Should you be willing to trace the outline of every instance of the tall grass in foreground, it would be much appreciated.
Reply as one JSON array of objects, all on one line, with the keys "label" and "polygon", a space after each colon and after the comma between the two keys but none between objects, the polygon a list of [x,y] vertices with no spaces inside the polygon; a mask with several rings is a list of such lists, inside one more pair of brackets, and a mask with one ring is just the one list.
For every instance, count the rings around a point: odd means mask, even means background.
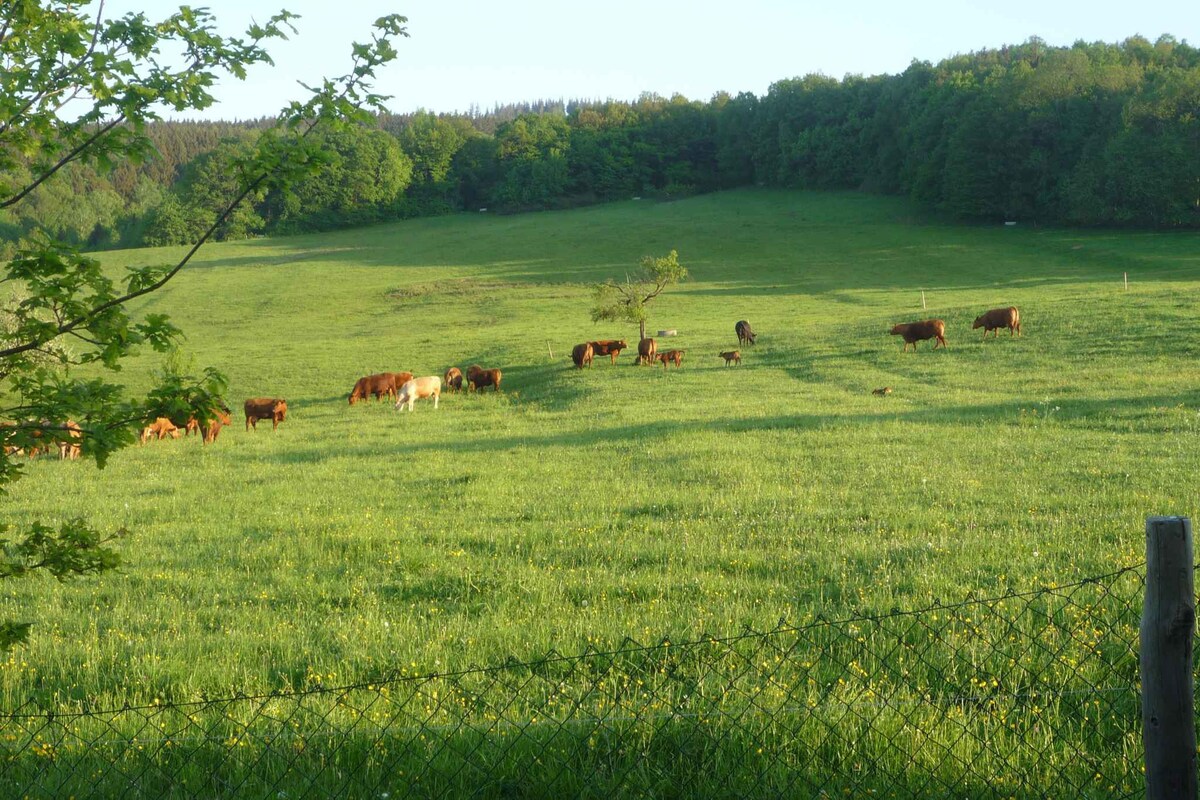
[{"label": "tall grass in foreground", "polygon": [[[2,502],[4,518],[18,523],[83,514],[99,526],[133,528],[123,575],[65,585],[29,580],[3,586],[3,612],[37,621],[31,645],[0,663],[0,708],[37,700],[64,708],[175,700],[349,683],[398,668],[422,673],[638,641],[681,640],[857,612],[875,612],[1069,582],[1139,561],[1147,513],[1191,513],[1198,462],[1195,303],[1200,277],[1197,236],[957,227],[924,220],[900,202],[852,195],[738,192],[673,203],[628,203],[565,213],[441,218],[319,236],[215,246],[144,310],[170,313],[187,332],[190,354],[229,373],[232,405],[257,394],[284,395],[292,414],[278,432],[227,430],[214,448],[185,440],[125,451],[105,469],[38,460]],[[655,301],[649,329],[676,328],[683,368],[569,367],[569,347],[586,339],[636,336],[634,331],[590,323],[588,282],[625,274],[641,257],[676,248],[694,279]],[[504,369],[504,393],[444,397],[439,411],[421,403],[411,416],[378,404],[346,405],[355,378],[384,369],[433,374],[472,362]],[[890,324],[929,316],[946,319],[949,349],[902,354]],[[970,321],[985,309],[1010,303],[1021,307],[1025,337],[981,341]],[[750,319],[760,337],[740,367],[726,368],[716,354],[734,345],[734,321]],[[114,270],[169,254],[139,251],[107,255]],[[128,370],[135,387],[156,364],[149,355]]]}]

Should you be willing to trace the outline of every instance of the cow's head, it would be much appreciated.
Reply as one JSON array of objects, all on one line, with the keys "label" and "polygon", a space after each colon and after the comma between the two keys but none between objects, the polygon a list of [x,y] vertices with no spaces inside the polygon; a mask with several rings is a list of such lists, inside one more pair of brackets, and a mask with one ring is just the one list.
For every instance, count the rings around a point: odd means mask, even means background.
[{"label": "cow's head", "polygon": [[890,331],[890,335],[902,335],[905,331],[907,325],[902,323],[903,324],[896,324]]},{"label": "cow's head", "polygon": [[977,329],[981,327],[985,324],[985,315],[981,315],[975,319],[971,329]]},{"label": "cow's head", "polygon": [[276,399],[274,403],[272,410],[274,416],[280,421],[284,421],[286,417],[287,405],[285,401],[281,399]]}]

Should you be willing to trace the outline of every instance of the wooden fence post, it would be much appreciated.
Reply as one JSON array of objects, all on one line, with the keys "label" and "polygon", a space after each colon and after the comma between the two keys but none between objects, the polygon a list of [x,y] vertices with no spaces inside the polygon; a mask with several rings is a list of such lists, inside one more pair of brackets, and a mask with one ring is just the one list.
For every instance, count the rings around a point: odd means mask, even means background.
[{"label": "wooden fence post", "polygon": [[1195,800],[1197,796],[1197,760],[1193,692],[1193,659],[1192,654],[1195,619],[1193,572],[1193,544],[1190,520],[1185,517],[1149,517],[1146,522],[1146,587],[1140,631],[1141,639],[1140,663],[1146,794],[1147,800]]}]

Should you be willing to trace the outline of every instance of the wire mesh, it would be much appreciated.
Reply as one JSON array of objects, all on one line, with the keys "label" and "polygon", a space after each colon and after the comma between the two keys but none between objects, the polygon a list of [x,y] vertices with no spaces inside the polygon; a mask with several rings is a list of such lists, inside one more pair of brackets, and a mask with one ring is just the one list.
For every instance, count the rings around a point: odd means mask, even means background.
[{"label": "wire mesh", "polygon": [[249,797],[479,798],[648,796],[688,798],[859,797],[1133,797],[1143,793],[1136,638],[1144,578],[1136,567],[1067,585],[904,611],[896,609],[679,642],[625,642],[617,648],[422,676],[391,675],[353,686],[58,714],[31,705],[0,715],[0,797],[87,797],[192,798]]}]

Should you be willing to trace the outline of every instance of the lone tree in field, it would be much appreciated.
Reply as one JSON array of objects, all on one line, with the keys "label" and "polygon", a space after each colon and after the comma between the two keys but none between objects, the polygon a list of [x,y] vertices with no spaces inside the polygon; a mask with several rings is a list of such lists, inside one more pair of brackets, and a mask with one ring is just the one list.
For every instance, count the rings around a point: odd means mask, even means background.
[{"label": "lone tree in field", "polygon": [[602,320],[636,322],[639,326],[639,338],[646,339],[647,304],[668,287],[685,280],[688,275],[687,269],[678,262],[677,252],[673,249],[668,255],[660,257],[644,256],[641,260],[641,272],[634,276],[627,276],[622,284],[610,278],[594,287],[594,301],[591,317],[594,322]]},{"label": "lone tree in field", "polygon": [[[319,171],[330,160],[318,144],[319,135],[370,119],[365,107],[382,108],[383,97],[369,92],[376,69],[397,56],[390,40],[406,35],[403,16],[393,15],[377,19],[370,43],[353,45],[351,70],[344,76],[308,88],[309,99],[288,104],[251,149],[226,166],[237,180],[224,208],[178,262],[128,269],[120,279],[80,252],[42,233],[21,244],[12,260],[0,267],[0,491],[23,475],[19,455],[80,445],[82,454],[102,467],[113,452],[134,442],[136,430],[147,420],[163,415],[180,425],[193,415],[205,425],[221,402],[226,379],[211,367],[195,377],[166,370],[145,397],[131,398],[108,376],[141,344],[166,352],[182,334],[163,314],[133,315],[128,304],[165,286],[246,199],[269,189],[283,191]],[[143,12],[106,19],[103,1],[7,0],[0,5],[0,209],[16,208],[39,186],[78,163],[105,169],[127,160],[137,162],[156,155],[144,129],[163,109],[200,110],[212,105],[211,88],[221,76],[245,77],[248,66],[272,62],[263,42],[292,33],[293,14],[283,11],[236,37],[221,37],[208,10],[184,6],[165,19],[152,23]],[[50,525],[33,522],[18,528],[0,514],[0,580],[43,570],[59,579],[111,570],[121,561],[111,543],[126,531],[97,532],[82,517]],[[27,639],[31,622],[0,620],[0,653]]]}]

